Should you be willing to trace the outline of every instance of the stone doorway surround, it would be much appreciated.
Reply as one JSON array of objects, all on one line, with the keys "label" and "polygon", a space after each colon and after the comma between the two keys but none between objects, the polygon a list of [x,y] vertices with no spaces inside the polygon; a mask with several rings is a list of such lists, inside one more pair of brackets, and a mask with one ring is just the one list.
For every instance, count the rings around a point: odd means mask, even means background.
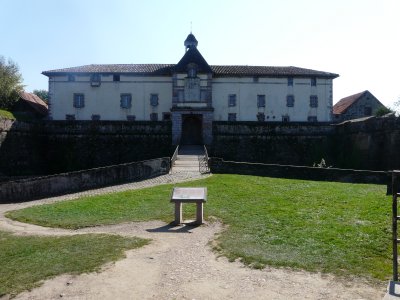
[{"label": "stone doorway surround", "polygon": [[185,118],[189,118],[191,114],[192,115],[197,117],[201,119],[202,141],[204,144],[209,145],[212,143],[212,132],[213,112],[213,108],[194,109],[190,109],[174,108],[171,110],[172,114],[172,141],[173,145],[177,145],[181,143],[182,139],[183,129],[183,123]]}]

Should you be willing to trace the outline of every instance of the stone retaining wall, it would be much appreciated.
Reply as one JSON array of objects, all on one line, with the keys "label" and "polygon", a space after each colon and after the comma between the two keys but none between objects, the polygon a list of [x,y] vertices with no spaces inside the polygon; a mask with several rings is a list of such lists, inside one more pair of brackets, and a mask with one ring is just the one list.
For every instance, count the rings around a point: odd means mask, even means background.
[{"label": "stone retaining wall", "polygon": [[123,183],[137,181],[163,175],[168,173],[170,169],[170,158],[167,157],[150,160],[123,164],[104,167],[60,174],[5,182],[0,182],[0,203],[20,202],[44,198],[102,187]]},{"label": "stone retaining wall", "polygon": [[380,184],[388,186],[388,194],[391,187],[391,172],[346,169],[328,168],[322,168],[302,166],[283,165],[241,162],[227,161],[220,158],[211,157],[209,160],[210,169],[212,173],[237,174],[263,176],[280,178],[301,179],[305,180],[326,181],[353,183]]}]

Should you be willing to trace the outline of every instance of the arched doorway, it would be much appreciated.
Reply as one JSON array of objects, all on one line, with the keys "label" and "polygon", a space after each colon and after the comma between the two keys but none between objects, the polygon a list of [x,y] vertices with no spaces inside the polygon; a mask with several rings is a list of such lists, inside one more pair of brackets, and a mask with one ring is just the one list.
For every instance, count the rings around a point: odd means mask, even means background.
[{"label": "arched doorway", "polygon": [[202,116],[200,115],[183,115],[182,122],[182,129],[181,144],[184,145],[199,145],[203,144],[202,133]]}]

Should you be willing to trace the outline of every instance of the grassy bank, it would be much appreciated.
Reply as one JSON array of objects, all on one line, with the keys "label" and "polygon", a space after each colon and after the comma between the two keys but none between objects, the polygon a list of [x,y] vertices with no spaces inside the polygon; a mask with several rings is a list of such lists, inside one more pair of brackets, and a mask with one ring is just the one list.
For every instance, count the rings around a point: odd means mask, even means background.
[{"label": "grassy bank", "polygon": [[[215,216],[230,226],[218,239],[218,250],[231,259],[241,258],[246,264],[261,267],[265,265],[289,267],[345,275],[355,275],[384,280],[390,277],[390,201],[384,186],[295,180],[233,175],[215,175],[204,180],[181,184],[178,186],[208,186],[208,201],[205,205],[205,216]],[[74,228],[104,224],[159,219],[169,222],[173,220],[173,208],[169,200],[172,185],[165,185],[152,188],[124,192],[29,208],[9,213],[10,217],[20,221],[55,227]],[[194,205],[188,205],[184,211],[193,212]]]},{"label": "grassy bank", "polygon": [[6,294],[16,294],[24,290],[30,289],[38,285],[40,281],[65,273],[77,274],[99,270],[100,266],[104,264],[124,257],[124,251],[142,246],[149,241],[137,238],[125,238],[114,235],[107,235],[93,234],[56,237],[20,236],[15,236],[9,233],[0,231],[0,296]]},{"label": "grassy bank", "polygon": [[12,115],[14,114],[8,111],[4,110],[2,110],[0,108],[0,120],[1,118],[14,120],[16,119],[14,115]]}]

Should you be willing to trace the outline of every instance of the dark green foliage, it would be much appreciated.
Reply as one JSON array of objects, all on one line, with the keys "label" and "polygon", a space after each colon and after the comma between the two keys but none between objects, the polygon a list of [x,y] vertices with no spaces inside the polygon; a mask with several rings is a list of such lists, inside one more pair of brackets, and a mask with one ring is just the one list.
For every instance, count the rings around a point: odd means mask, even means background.
[{"label": "dark green foliage", "polygon": [[390,113],[394,113],[394,111],[389,108],[388,108],[384,106],[380,107],[375,113],[375,116],[383,116]]},{"label": "dark green foliage", "polygon": [[20,74],[18,65],[10,59],[6,62],[5,58],[2,56],[0,56],[0,109],[10,110],[15,102],[19,99],[19,92],[23,90],[22,79],[22,75]]}]

